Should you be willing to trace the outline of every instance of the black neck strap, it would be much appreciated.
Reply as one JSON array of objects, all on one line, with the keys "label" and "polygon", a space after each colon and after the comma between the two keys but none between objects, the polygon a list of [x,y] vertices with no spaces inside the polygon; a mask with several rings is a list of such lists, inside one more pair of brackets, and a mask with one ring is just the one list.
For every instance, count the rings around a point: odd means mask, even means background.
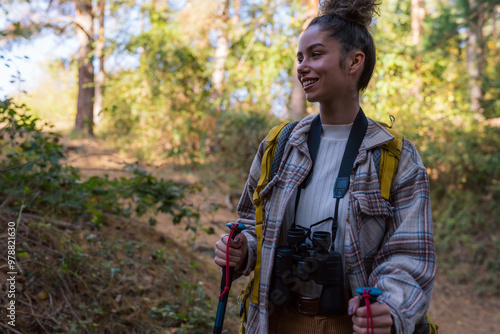
[{"label": "black neck strap", "polygon": [[[366,133],[368,125],[368,121],[361,107],[355,119],[351,130],[348,139],[338,175],[336,179],[333,191],[333,196],[336,200],[333,226],[337,224],[339,202],[345,195],[349,186],[350,174],[353,168],[354,162],[358,154],[359,149]],[[312,163],[311,171],[299,188],[296,198],[295,207],[295,216],[301,192],[302,189],[307,187],[311,179],[318,151],[321,138],[322,124],[319,114],[313,119],[307,141]],[[293,225],[295,227],[295,217]]]},{"label": "black neck strap", "polygon": [[338,175],[335,183],[333,195],[334,198],[343,198],[349,186],[349,177],[351,172],[360,147],[366,133],[368,122],[361,107],[351,129]]}]

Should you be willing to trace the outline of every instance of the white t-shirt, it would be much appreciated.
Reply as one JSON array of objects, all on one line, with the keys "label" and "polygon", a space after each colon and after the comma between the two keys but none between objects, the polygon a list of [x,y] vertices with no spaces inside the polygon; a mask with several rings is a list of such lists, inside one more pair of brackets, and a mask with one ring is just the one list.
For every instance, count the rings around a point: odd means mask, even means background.
[{"label": "white t-shirt", "polygon": [[[335,204],[336,200],[333,196],[333,192],[335,181],[337,177],[352,126],[352,123],[347,125],[322,125],[322,131],[321,138],[311,180],[307,187],[301,191],[301,194],[296,212],[295,224],[300,226],[309,228],[313,224],[329,217],[334,217],[335,213]],[[338,227],[336,237],[334,241],[334,250],[340,252],[343,256],[345,228],[345,221],[347,213],[348,199],[346,195],[340,200],[338,212]],[[319,297],[321,293],[321,285],[316,284],[313,280],[308,282],[302,282],[297,292],[302,296],[315,297]],[[290,200],[285,213],[285,221],[289,230],[294,220],[296,195],[295,193]],[[313,232],[318,231],[332,232],[332,219],[320,225],[313,227],[311,233],[311,238]],[[287,245],[286,234],[280,236],[280,245]],[[306,239],[308,244],[312,245],[311,239]]]}]

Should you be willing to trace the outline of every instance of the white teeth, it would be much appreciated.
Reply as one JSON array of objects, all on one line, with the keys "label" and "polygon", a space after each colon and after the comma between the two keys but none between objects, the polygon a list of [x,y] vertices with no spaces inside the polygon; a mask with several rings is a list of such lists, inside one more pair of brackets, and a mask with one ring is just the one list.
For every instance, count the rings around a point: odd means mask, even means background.
[{"label": "white teeth", "polygon": [[302,83],[303,85],[303,87],[305,87],[317,81],[318,80],[310,80],[306,81]]}]

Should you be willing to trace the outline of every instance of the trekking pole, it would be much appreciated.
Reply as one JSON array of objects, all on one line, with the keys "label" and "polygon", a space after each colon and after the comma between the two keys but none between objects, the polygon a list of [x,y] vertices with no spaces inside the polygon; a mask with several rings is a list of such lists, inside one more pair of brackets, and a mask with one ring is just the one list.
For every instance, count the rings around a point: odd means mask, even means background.
[{"label": "trekking pole", "polygon": [[234,240],[234,238],[246,227],[242,224],[230,223],[226,225],[231,228],[227,244],[226,259],[226,266],[222,268],[221,291],[219,298],[218,306],[213,332],[213,334],[221,334],[222,332],[223,324],[227,303],[232,282],[234,274],[234,267],[229,267],[229,250],[230,240]]},{"label": "trekking pole", "polygon": [[374,333],[374,329],[373,318],[371,310],[371,304],[376,302],[378,296],[382,295],[382,291],[379,289],[371,287],[363,287],[355,289],[355,292],[361,295],[361,300],[360,307],[366,306],[367,310],[367,334],[369,334],[371,328],[371,333]]}]

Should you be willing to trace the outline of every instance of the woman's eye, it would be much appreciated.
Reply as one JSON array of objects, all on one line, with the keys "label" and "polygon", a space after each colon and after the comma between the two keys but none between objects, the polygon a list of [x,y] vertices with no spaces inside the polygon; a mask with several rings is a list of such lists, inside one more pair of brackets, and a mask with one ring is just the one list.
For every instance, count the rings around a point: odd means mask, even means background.
[{"label": "woman's eye", "polygon": [[297,60],[299,64],[302,63],[303,58],[302,60],[302,58],[297,58]]},{"label": "woman's eye", "polygon": [[314,57],[315,57],[322,55],[318,52],[313,52],[312,55]]}]

